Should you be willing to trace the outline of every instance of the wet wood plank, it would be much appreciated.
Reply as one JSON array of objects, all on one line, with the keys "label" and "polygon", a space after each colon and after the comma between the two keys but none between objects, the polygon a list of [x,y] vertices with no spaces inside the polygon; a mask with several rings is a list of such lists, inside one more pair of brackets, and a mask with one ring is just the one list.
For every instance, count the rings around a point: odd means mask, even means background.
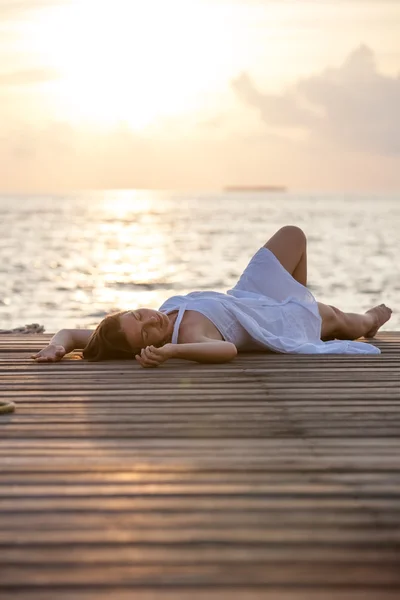
[{"label": "wet wood plank", "polygon": [[378,357],[341,356],[321,357],[256,354],[242,355],[228,365],[199,365],[175,360],[154,371],[143,370],[135,362],[84,363],[76,352],[57,365],[38,365],[28,358],[50,338],[45,335],[0,335],[0,400],[16,402],[16,413],[0,416],[0,597],[46,598],[134,599],[174,598],[308,600],[321,599],[382,600],[400,597],[400,332],[384,332],[373,342],[383,350]]}]

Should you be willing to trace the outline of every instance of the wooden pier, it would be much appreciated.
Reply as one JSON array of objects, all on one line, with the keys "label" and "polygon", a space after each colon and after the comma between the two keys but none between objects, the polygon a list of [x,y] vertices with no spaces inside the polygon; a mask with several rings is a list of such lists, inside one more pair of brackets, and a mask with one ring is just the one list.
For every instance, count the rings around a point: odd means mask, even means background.
[{"label": "wooden pier", "polygon": [[373,342],[382,349],[382,356],[307,356],[264,354],[242,355],[227,365],[204,365],[174,360],[157,369],[144,370],[135,362],[86,363],[73,355],[57,364],[36,364],[29,355],[44,346],[49,335],[0,336],[0,400],[16,402],[16,413],[0,415],[0,599],[39,600],[199,600],[399,600],[400,589],[400,333],[383,333]]}]

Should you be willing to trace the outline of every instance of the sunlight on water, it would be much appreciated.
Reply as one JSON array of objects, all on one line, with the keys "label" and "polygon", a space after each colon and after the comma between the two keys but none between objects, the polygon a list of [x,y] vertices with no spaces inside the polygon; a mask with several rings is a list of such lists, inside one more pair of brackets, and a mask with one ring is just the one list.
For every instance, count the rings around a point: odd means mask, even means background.
[{"label": "sunlight on water", "polygon": [[400,329],[400,265],[399,260],[400,200],[392,197],[305,196],[262,194],[180,194],[171,192],[133,191],[87,192],[81,195],[58,197],[0,197],[0,327],[7,328],[31,322],[44,324],[48,332],[62,327],[95,326],[104,315],[114,310],[147,306],[156,308],[169,296],[196,290],[226,291],[234,284],[254,252],[280,227],[286,224],[298,224],[308,235],[309,286],[317,299],[349,311],[363,311],[381,302],[392,305],[394,316],[384,329]]},{"label": "sunlight on water", "polygon": [[101,205],[104,211],[111,217],[116,219],[125,220],[134,215],[139,213],[150,214],[155,208],[160,199],[159,195],[153,191],[135,190],[118,190],[113,192],[107,192],[104,196],[103,201]]},{"label": "sunlight on water", "polygon": [[[115,194],[113,201],[106,197],[100,209],[104,211],[104,222],[100,224],[97,237],[102,243],[97,252],[96,259],[98,266],[98,276],[105,285],[112,287],[114,291],[110,295],[110,289],[103,289],[102,299],[108,301],[113,301],[123,308],[131,308],[131,287],[147,289],[151,288],[156,289],[169,272],[173,271],[173,265],[166,264],[166,249],[168,241],[157,206],[160,202],[160,197],[152,192],[120,191]],[[145,295],[143,301],[151,301],[151,295]],[[124,295],[124,288],[128,292]]]}]

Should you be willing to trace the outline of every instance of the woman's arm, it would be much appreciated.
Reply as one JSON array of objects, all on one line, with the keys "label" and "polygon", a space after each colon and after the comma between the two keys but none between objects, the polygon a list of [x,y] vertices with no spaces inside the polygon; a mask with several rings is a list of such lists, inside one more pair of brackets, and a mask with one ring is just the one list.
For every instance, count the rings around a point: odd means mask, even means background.
[{"label": "woman's arm", "polygon": [[140,355],[136,356],[137,361],[144,367],[156,367],[171,358],[176,358],[195,361],[201,363],[224,363],[233,359],[237,354],[237,349],[234,344],[226,341],[210,340],[211,341],[177,344],[167,344],[160,348],[155,348],[153,345],[143,349]]},{"label": "woman's arm", "polygon": [[64,347],[67,354],[73,350],[78,349],[82,349],[86,346],[88,342],[90,337],[94,330],[82,329],[62,329],[54,335],[52,339],[50,340],[49,345],[60,345]]},{"label": "woman's arm", "polygon": [[170,353],[170,358],[176,358],[195,361],[202,363],[223,363],[232,360],[237,354],[237,349],[234,344],[226,341],[217,341],[177,344],[170,344],[171,347],[168,352]]},{"label": "woman's arm", "polygon": [[48,345],[39,352],[31,357],[38,362],[57,362],[62,359],[64,355],[76,349],[82,349],[86,346],[93,331],[94,330],[80,329],[62,329],[53,336]]}]

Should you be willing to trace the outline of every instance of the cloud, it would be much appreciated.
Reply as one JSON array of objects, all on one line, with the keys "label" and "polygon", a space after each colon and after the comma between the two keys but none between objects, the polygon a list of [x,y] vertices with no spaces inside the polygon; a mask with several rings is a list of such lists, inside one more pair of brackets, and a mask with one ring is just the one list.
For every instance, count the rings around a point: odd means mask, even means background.
[{"label": "cloud", "polygon": [[56,6],[60,4],[65,4],[69,2],[69,0],[0,0],[0,18],[3,19],[10,18],[10,19],[19,17],[25,13],[48,7]]},{"label": "cloud", "polygon": [[56,70],[41,68],[36,69],[18,70],[4,73],[0,73],[0,86],[12,87],[44,83],[50,81],[57,79],[61,76],[59,74]]},{"label": "cloud", "polygon": [[261,92],[247,73],[241,75],[232,82],[233,90],[243,102],[258,110],[263,121],[272,129],[279,130],[284,134],[290,131],[299,131],[307,135],[310,141],[324,142],[351,150],[360,150],[374,153],[400,155],[400,119],[398,119],[398,108],[400,104],[400,77],[389,77],[378,72],[373,51],[366,46],[361,46],[350,54],[339,68],[328,68],[321,73],[301,80],[280,94],[269,94]]}]

